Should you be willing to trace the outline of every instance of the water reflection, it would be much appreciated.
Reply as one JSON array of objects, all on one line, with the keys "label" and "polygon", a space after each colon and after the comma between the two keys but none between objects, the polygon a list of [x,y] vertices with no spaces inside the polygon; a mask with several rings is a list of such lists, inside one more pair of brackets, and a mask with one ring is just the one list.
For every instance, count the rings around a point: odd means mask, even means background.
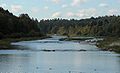
[{"label": "water reflection", "polygon": [[[0,72],[4,73],[8,72],[17,73],[119,73],[120,71],[120,54],[118,54],[111,52],[104,51],[100,51],[93,45],[85,44],[81,44],[73,42],[52,43],[35,43],[42,40],[37,40],[35,41],[25,42],[13,43],[19,45],[19,48],[22,49],[23,47],[27,47],[29,49],[27,50],[1,50],[0,53]],[[71,52],[69,51],[63,52],[49,52],[37,51],[39,50],[44,48],[47,49],[85,49],[90,51]],[[35,51],[31,51],[33,50],[37,50]],[[32,50],[28,50],[31,49],[33,49]],[[49,41],[48,39],[47,41]]]},{"label": "water reflection", "polygon": [[[117,55],[118,54],[114,55],[108,54],[101,52],[96,52],[98,53],[92,52],[62,52],[51,52],[31,52],[23,51],[21,54],[17,52],[18,53],[14,52],[10,54],[1,54],[0,57],[0,71],[3,72],[23,72],[21,73],[27,72],[31,72],[29,73],[35,72],[39,73],[40,72],[46,73],[50,70],[55,73],[59,73],[60,72],[65,73],[69,71],[75,72],[96,73],[96,72],[101,73],[119,73],[120,71],[120,58],[116,57]],[[103,55],[100,55],[101,54]]]}]

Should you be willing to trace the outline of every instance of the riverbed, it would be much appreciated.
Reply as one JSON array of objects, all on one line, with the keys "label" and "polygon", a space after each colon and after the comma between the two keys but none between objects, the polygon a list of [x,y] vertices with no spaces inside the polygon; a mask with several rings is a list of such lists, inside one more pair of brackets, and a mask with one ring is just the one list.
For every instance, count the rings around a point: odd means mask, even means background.
[{"label": "riverbed", "polygon": [[[13,45],[14,45],[16,49],[18,48],[19,50],[0,50],[0,72],[3,73],[120,73],[120,54],[114,53],[115,52],[103,51],[99,50],[95,45],[92,45],[88,43],[84,43],[68,41],[59,41],[60,38],[64,38],[62,37],[56,36],[56,37],[39,40],[28,41],[14,42],[10,44]],[[58,50],[56,51],[42,51],[44,50]],[[77,51],[79,50],[87,50],[85,51]]]}]

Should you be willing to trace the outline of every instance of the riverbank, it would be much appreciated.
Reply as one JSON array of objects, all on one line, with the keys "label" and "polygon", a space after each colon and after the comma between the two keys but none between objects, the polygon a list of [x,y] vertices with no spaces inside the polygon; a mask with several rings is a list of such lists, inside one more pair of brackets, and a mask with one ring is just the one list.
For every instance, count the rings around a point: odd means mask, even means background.
[{"label": "riverbank", "polygon": [[13,48],[13,45],[12,47],[11,42],[15,42],[24,41],[37,40],[48,38],[51,38],[48,36],[45,36],[41,37],[28,37],[16,38],[12,38],[0,39],[0,50],[12,50],[16,48]]},{"label": "riverbank", "polygon": [[93,37],[71,37],[67,38],[63,38],[59,39],[61,41],[83,41],[95,38]]},{"label": "riverbank", "polygon": [[93,38],[95,37],[80,37],[74,38],[76,37],[71,37],[69,38],[63,38],[59,40],[62,41],[78,41],[79,42],[84,41],[88,43],[94,43],[100,50],[107,51],[113,51],[119,53],[120,53],[120,38],[118,37],[102,37],[103,39],[98,38],[100,37]]},{"label": "riverbank", "polygon": [[113,51],[119,53],[120,53],[120,38],[118,37],[107,37],[105,38],[103,39],[105,40],[98,41],[96,45],[96,46],[102,50],[107,51]]}]

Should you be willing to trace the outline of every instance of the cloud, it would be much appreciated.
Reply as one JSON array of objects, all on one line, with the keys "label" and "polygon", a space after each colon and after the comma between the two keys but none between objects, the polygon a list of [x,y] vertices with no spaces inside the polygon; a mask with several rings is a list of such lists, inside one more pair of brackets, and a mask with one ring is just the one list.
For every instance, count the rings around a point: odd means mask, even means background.
[{"label": "cloud", "polygon": [[65,15],[68,17],[72,17],[76,15],[72,12],[69,12]]},{"label": "cloud", "polygon": [[0,4],[0,7],[4,7],[3,8],[7,6],[4,2],[3,4]]},{"label": "cloud", "polygon": [[116,9],[111,9],[108,11],[108,15],[114,15],[118,13],[118,10]]},{"label": "cloud", "polygon": [[22,6],[20,5],[11,5],[11,11],[13,12],[17,12],[15,13],[22,11]]},{"label": "cloud", "polygon": [[72,13],[74,12],[67,12],[66,15],[68,17],[72,17],[77,18],[75,17],[80,18],[86,18],[94,16],[98,15],[97,14],[97,10],[94,8],[90,8],[86,9],[82,9],[77,12]]},{"label": "cloud", "polygon": [[65,8],[69,6],[65,4],[64,4],[63,3],[62,8]]},{"label": "cloud", "polygon": [[97,11],[95,8],[91,8],[87,9],[82,9],[78,11],[75,15],[78,17],[83,18],[91,17],[96,15]]},{"label": "cloud", "polygon": [[39,12],[39,8],[34,7],[31,9],[32,13],[38,13]]},{"label": "cloud", "polygon": [[51,17],[56,18],[61,16],[61,12],[56,12],[51,15],[53,16]]},{"label": "cloud", "polygon": [[78,6],[80,4],[87,2],[87,0],[72,0],[74,1],[70,4],[73,6]]},{"label": "cloud", "polygon": [[50,8],[47,6],[45,6],[44,9],[47,10]]},{"label": "cloud", "polygon": [[78,17],[86,18],[87,17],[91,17],[96,15],[97,11],[95,8],[90,8],[88,9],[84,9],[80,10],[77,14]]},{"label": "cloud", "polygon": [[104,3],[102,3],[98,5],[100,6],[98,7],[108,7],[108,4]]},{"label": "cloud", "polygon": [[61,2],[59,1],[61,0],[52,0],[52,2],[57,3]]}]

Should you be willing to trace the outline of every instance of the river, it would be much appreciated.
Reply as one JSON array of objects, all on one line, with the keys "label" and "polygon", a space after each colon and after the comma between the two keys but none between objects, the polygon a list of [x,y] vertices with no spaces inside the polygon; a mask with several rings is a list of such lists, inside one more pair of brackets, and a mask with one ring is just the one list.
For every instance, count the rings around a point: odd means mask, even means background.
[{"label": "river", "polygon": [[[56,37],[44,39],[43,40],[25,41],[18,42],[10,44],[15,45],[16,49],[17,48],[22,50],[0,50],[0,73],[120,73],[120,54],[117,54],[113,52],[104,51],[100,51],[95,45],[92,45],[87,43],[83,43],[68,41],[60,41],[57,39],[62,38],[57,36]],[[43,50],[58,50],[56,51],[41,51]],[[83,49],[87,51],[77,51],[80,50]]]}]

